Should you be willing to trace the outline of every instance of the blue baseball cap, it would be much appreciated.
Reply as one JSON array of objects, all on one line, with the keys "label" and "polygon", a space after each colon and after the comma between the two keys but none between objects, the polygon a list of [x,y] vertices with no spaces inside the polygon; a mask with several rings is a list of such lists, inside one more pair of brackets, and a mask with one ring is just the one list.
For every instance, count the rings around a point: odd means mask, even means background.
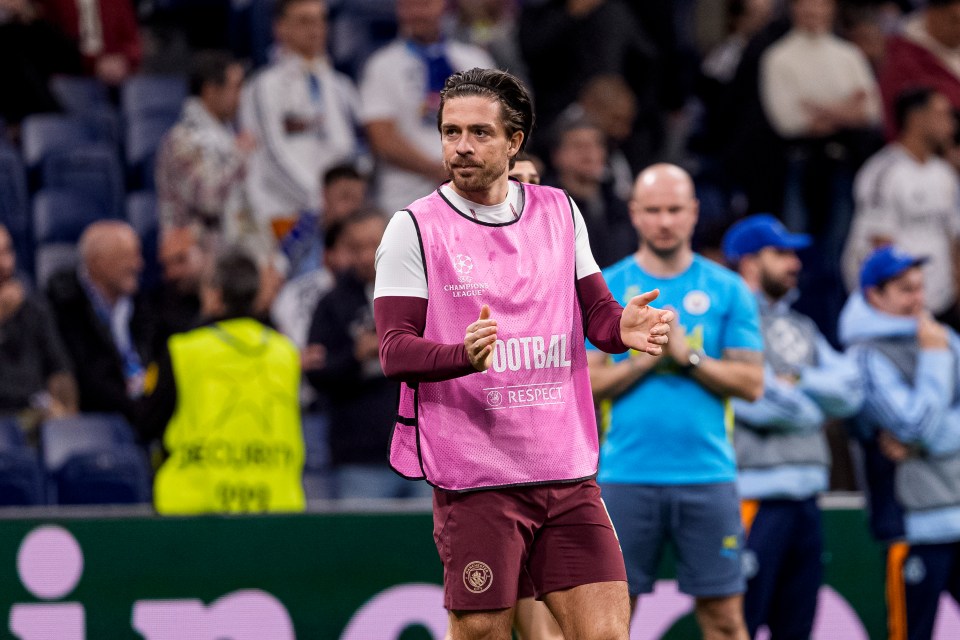
[{"label": "blue baseball cap", "polygon": [[860,272],[860,285],[862,290],[875,286],[900,275],[909,269],[923,264],[928,261],[928,257],[918,257],[910,254],[891,245],[886,245],[875,250],[865,259]]},{"label": "blue baseball cap", "polygon": [[749,216],[735,223],[726,233],[723,239],[722,247],[725,258],[731,263],[736,263],[745,256],[756,253],[767,247],[796,250],[805,248],[811,245],[812,241],[810,235],[789,232],[783,224],[771,214],[763,213]]}]

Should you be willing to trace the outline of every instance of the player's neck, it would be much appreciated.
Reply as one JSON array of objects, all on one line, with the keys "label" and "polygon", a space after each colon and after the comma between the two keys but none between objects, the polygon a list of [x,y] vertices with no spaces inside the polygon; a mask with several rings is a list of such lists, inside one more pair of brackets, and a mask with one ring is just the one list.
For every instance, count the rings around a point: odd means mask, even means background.
[{"label": "player's neck", "polygon": [[635,259],[643,271],[652,276],[662,278],[670,278],[680,275],[688,269],[693,261],[694,253],[689,245],[684,245],[671,252],[658,252],[643,244],[635,255]]},{"label": "player's neck", "polygon": [[485,206],[492,206],[501,204],[506,201],[509,190],[509,182],[508,177],[505,173],[504,175],[488,187],[475,191],[466,191],[462,189],[453,181],[449,184],[456,194],[473,203]]}]

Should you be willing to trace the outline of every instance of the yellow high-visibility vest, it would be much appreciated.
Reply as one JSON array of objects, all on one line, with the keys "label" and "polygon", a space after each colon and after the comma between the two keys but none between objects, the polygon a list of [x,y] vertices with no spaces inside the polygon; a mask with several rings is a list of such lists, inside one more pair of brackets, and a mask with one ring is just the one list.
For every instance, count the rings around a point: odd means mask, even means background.
[{"label": "yellow high-visibility vest", "polygon": [[178,514],[303,511],[305,504],[302,482],[304,451],[299,405],[300,366],[298,350],[289,339],[250,318],[224,321],[169,338],[169,348],[177,392],[177,407],[164,433],[164,445],[170,455],[158,471],[154,489],[156,510],[162,514]]}]

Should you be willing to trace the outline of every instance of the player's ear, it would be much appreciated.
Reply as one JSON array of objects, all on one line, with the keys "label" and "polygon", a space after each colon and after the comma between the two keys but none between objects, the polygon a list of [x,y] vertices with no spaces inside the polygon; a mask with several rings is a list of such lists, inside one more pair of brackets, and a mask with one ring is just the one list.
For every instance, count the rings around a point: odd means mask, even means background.
[{"label": "player's ear", "polygon": [[523,132],[518,130],[513,133],[510,137],[510,144],[508,148],[508,154],[511,158],[519,152],[524,136]]}]

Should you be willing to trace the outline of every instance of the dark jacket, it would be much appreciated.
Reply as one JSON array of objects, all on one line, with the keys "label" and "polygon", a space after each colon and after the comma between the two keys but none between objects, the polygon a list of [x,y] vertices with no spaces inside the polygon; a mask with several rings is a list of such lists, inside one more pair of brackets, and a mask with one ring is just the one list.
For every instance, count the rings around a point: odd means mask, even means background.
[{"label": "dark jacket", "polygon": [[354,355],[356,331],[374,329],[372,308],[367,296],[365,284],[349,273],[339,277],[336,286],[318,304],[309,331],[308,344],[322,344],[326,349],[326,362],[323,369],[305,372],[310,384],[327,397],[330,414],[329,443],[333,464],[387,464],[388,445],[395,419],[399,392],[399,383],[388,380],[384,375],[376,358],[366,363],[358,362]]},{"label": "dark jacket", "polygon": [[[80,411],[85,412],[120,412],[133,424],[138,420],[138,402],[128,396],[121,355],[115,345],[110,329],[97,315],[75,271],[69,270],[53,275],[49,281],[47,292],[60,334],[75,368],[80,398]],[[131,334],[133,343],[145,367],[149,362],[149,355],[144,345],[148,344],[148,339],[141,327],[139,307],[136,303],[131,321]]]}]

